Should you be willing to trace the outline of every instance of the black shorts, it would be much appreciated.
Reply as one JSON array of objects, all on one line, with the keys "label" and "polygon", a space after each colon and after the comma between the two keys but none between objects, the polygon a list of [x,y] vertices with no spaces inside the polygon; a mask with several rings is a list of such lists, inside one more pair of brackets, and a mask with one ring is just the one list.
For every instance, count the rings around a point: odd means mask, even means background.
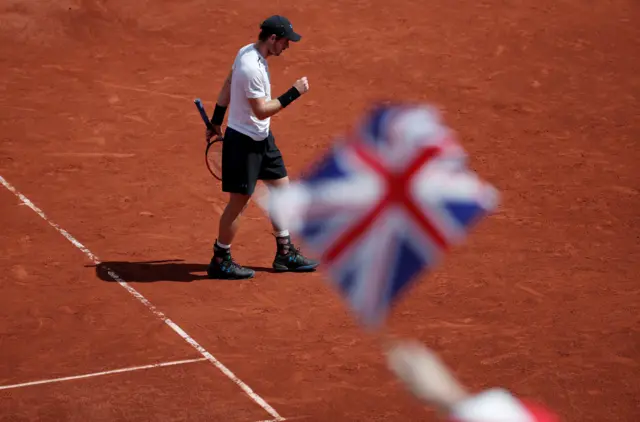
[{"label": "black shorts", "polygon": [[222,153],[222,191],[249,195],[253,194],[258,180],[276,180],[286,177],[287,173],[282,155],[275,143],[273,135],[270,130],[268,137],[262,141],[257,141],[227,126],[224,137]]}]

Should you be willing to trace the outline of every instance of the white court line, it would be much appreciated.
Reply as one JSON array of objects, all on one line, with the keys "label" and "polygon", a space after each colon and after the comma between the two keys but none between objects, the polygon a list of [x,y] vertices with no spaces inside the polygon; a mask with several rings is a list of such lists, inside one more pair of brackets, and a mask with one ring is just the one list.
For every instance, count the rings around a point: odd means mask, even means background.
[{"label": "white court line", "polygon": [[[175,323],[171,320],[140,293],[132,287],[117,274],[110,269],[105,267],[105,269],[111,278],[118,283],[153,313],[157,317],[168,325],[174,331],[208,360],[237,385],[255,402],[278,421],[286,420],[278,414],[271,406],[233,373]],[[19,192],[0,175],[0,183],[16,196],[25,204],[87,256],[94,264],[98,265],[101,263],[98,257],[66,231],[53,221],[49,220],[47,216],[25,196]]]},{"label": "white court line", "polygon": [[202,358],[176,361],[140,366],[118,369],[81,375],[58,378],[43,380],[29,382],[17,384],[0,386],[0,390],[11,389],[30,386],[67,381],[88,378],[100,376],[134,371],[154,368],[178,365],[197,362],[205,361],[208,359]]},{"label": "white court line", "polygon": [[175,99],[186,100],[193,100],[185,95],[172,94],[133,86],[129,86],[121,85],[103,81],[95,81],[103,85],[115,88],[150,94],[163,96]]}]

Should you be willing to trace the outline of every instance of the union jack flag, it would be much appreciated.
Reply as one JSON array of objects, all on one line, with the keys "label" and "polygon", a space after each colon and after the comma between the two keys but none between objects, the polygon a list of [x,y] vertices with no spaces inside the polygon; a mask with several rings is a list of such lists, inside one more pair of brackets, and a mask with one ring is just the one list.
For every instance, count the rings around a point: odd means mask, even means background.
[{"label": "union jack flag", "polygon": [[466,168],[467,155],[448,128],[442,124],[436,111],[427,106],[407,105],[381,105],[372,109],[358,126],[333,146],[330,151],[301,178],[286,188],[271,191],[268,199],[258,200],[272,215],[302,241],[312,254],[320,257],[321,265],[360,321],[367,326],[377,326],[384,320],[394,299],[424,270],[432,270],[450,247],[463,241],[471,225],[493,210],[497,203],[497,191]]}]

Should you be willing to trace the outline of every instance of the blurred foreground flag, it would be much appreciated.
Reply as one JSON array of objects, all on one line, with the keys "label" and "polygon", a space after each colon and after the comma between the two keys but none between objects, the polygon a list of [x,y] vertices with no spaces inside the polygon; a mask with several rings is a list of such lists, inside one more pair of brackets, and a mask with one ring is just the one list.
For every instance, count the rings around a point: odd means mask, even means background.
[{"label": "blurred foreground flag", "polygon": [[427,106],[413,105],[379,105],[371,110],[348,135],[337,143],[297,181],[288,187],[272,191],[257,200],[274,219],[303,242],[310,252],[320,258],[322,267],[362,324],[373,328],[383,322],[395,298],[422,271],[431,271],[450,246],[461,243],[467,235],[470,226],[497,207],[498,192],[466,167],[466,154],[449,129],[442,124],[436,111]]}]

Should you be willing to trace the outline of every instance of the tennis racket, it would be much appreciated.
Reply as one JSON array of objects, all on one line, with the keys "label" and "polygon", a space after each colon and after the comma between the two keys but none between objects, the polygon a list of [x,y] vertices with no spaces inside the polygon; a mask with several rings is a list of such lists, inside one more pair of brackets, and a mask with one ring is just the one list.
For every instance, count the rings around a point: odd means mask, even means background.
[{"label": "tennis racket", "polygon": [[[217,179],[221,181],[222,179],[222,146],[223,138],[217,135],[208,140],[205,152],[205,163],[210,173]],[[194,102],[206,127],[211,130],[213,127],[211,123],[200,99],[198,97]]]}]

